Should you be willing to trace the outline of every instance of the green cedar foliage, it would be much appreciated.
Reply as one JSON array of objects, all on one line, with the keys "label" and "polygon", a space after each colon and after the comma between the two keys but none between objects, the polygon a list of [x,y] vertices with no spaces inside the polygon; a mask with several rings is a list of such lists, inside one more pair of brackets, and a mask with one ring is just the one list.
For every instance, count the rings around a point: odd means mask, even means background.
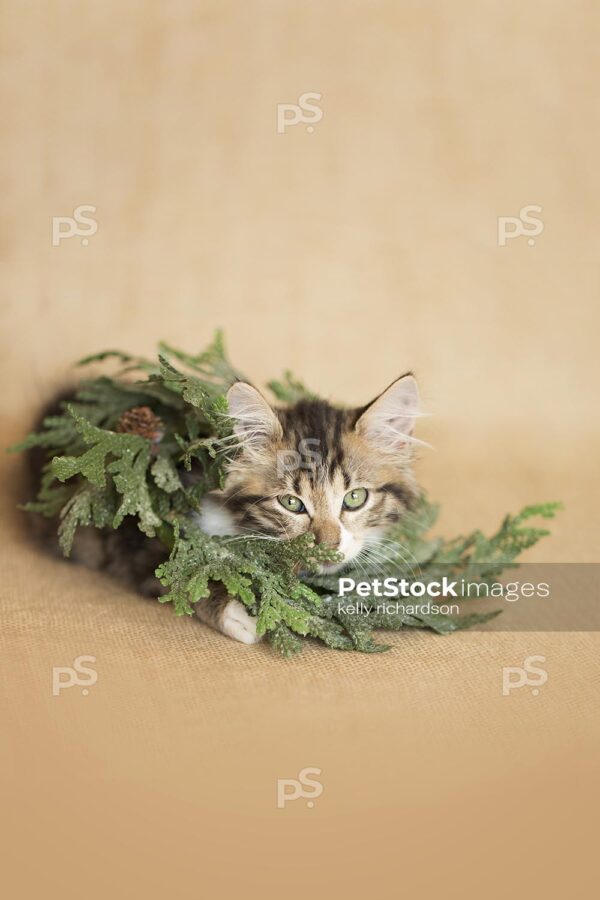
[{"label": "green cedar foliage", "polygon": [[[161,343],[157,362],[112,350],[85,358],[80,367],[110,361],[117,366],[114,375],[83,379],[72,402],[63,404],[61,413],[46,418],[40,431],[29,436],[13,450],[41,447],[48,453],[37,498],[24,508],[57,520],[59,543],[68,557],[77,527],[118,528],[126,516],[134,516],[141,531],[149,537],[158,536],[170,550],[170,557],[155,573],[168,591],[159,601],[172,604],[176,615],[193,614],[194,604],[208,595],[211,582],[220,582],[258,618],[258,628],[285,657],[299,651],[305,637],[317,638],[333,649],[378,652],[388,648],[373,638],[373,629],[429,628],[444,634],[484,621],[495,614],[431,615],[422,601],[413,601],[410,613],[400,610],[380,611],[374,603],[349,594],[341,602],[336,595],[338,575],[318,575],[319,563],[336,559],[335,552],[316,546],[310,533],[286,542],[252,537],[208,537],[192,524],[189,513],[199,510],[204,493],[223,485],[226,462],[235,452],[235,440],[227,413],[226,390],[243,375],[229,364],[220,332],[205,352],[193,356]],[[497,532],[489,537],[479,532],[449,540],[428,537],[437,516],[438,508],[422,496],[417,506],[372,554],[341,573],[358,581],[391,576],[430,580],[444,574],[490,581],[515,562],[519,554],[549,532],[528,524],[532,517],[552,518],[559,505],[550,503],[525,508],[519,515],[506,517]],[[149,407],[160,420],[163,432],[157,446],[148,438],[115,430],[122,414],[138,406]],[[268,384],[277,402],[289,404],[312,394],[287,371],[282,380]],[[181,475],[193,465],[198,476],[191,487]],[[360,611],[347,607],[360,600]]]}]

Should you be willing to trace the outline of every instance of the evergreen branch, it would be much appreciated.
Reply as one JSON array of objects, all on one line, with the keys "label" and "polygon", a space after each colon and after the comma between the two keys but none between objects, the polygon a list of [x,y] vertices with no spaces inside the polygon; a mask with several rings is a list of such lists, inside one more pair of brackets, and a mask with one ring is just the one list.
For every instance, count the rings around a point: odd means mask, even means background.
[{"label": "evergreen branch", "polygon": [[[223,485],[226,463],[237,451],[227,407],[226,390],[243,377],[228,361],[220,331],[207,350],[194,356],[162,343],[157,363],[113,350],[86,357],[79,365],[113,360],[123,368],[115,375],[82,380],[72,401],[44,420],[40,431],[11,449],[43,448],[47,455],[37,498],[23,508],[57,520],[60,547],[68,556],[78,527],[119,528],[125,516],[133,516],[146,536],[158,536],[171,553],[155,573],[169,592],[159,600],[173,605],[176,615],[189,615],[216,583],[258,617],[257,628],[284,657],[297,653],[307,638],[319,640],[331,648],[372,653],[388,649],[373,638],[373,631],[420,627],[446,634],[490,620],[498,611],[454,615],[429,614],[426,603],[414,602],[409,609],[381,610],[347,594],[342,603],[336,596],[339,576],[362,579],[395,576],[430,581],[444,574],[487,582],[515,564],[520,555],[549,532],[530,523],[533,518],[552,519],[561,505],[549,503],[525,507],[518,515],[508,515],[490,537],[478,531],[448,540],[430,536],[439,509],[422,495],[415,509],[387,535],[384,554],[366,555],[335,574],[319,574],[320,564],[339,559],[335,552],[316,545],[310,533],[289,541],[251,537],[209,537],[198,530],[189,514],[198,510],[206,493]],[[268,385],[280,404],[315,396],[288,371],[281,378]],[[141,408],[160,424],[158,438],[120,429],[123,421]],[[135,382],[125,378],[133,370],[141,375]],[[194,468],[193,484],[184,474]],[[359,610],[350,612],[353,601]]]},{"label": "evergreen branch", "polygon": [[[117,529],[126,515],[137,515],[140,529],[150,537],[154,536],[156,527],[162,523],[153,510],[146,480],[146,475],[150,459],[150,442],[136,434],[120,434],[99,428],[86,421],[70,407],[70,411],[82,440],[90,448],[78,456],[53,457],[51,468],[52,473],[61,483],[79,474],[96,488],[102,490],[107,490],[107,476],[111,476],[114,486],[123,498],[113,517],[112,527]],[[86,515],[91,515],[91,507],[83,500],[74,500],[75,517],[68,520],[81,524]],[[67,535],[71,534],[69,525]]]}]

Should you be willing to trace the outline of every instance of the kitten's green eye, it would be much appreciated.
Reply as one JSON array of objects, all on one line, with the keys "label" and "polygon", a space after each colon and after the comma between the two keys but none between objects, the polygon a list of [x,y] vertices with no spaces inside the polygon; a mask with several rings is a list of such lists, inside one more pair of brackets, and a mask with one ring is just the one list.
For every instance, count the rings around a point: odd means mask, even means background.
[{"label": "kitten's green eye", "polygon": [[279,496],[278,501],[283,507],[288,510],[295,513],[301,513],[305,512],[305,507],[302,501],[297,497],[290,494]]},{"label": "kitten's green eye", "polygon": [[343,508],[350,510],[356,510],[364,505],[368,496],[368,491],[364,488],[357,488],[350,491],[344,496],[343,503]]}]

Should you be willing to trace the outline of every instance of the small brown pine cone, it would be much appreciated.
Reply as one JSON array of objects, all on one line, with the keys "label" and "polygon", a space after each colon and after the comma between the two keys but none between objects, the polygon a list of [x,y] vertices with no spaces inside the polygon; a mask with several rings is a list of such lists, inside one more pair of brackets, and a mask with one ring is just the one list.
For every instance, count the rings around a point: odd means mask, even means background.
[{"label": "small brown pine cone", "polygon": [[139,406],[128,410],[123,413],[117,422],[116,431],[122,433],[137,434],[151,441],[154,445],[158,444],[164,435],[164,425],[161,419],[147,406]]}]

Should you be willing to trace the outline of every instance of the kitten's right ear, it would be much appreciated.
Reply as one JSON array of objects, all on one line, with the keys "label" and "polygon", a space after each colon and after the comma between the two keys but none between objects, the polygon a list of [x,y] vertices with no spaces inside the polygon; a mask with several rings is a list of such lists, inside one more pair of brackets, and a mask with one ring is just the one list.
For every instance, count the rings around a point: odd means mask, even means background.
[{"label": "kitten's right ear", "polygon": [[229,408],[228,414],[234,421],[234,432],[240,439],[242,448],[250,450],[261,450],[268,442],[282,437],[282,427],[273,410],[258,390],[244,382],[236,382],[229,389],[226,396]]},{"label": "kitten's right ear", "polygon": [[408,373],[395,381],[363,411],[356,424],[356,430],[381,450],[403,450],[409,443],[416,443],[412,435],[416,419],[419,415],[419,396],[416,380],[412,374]]}]

